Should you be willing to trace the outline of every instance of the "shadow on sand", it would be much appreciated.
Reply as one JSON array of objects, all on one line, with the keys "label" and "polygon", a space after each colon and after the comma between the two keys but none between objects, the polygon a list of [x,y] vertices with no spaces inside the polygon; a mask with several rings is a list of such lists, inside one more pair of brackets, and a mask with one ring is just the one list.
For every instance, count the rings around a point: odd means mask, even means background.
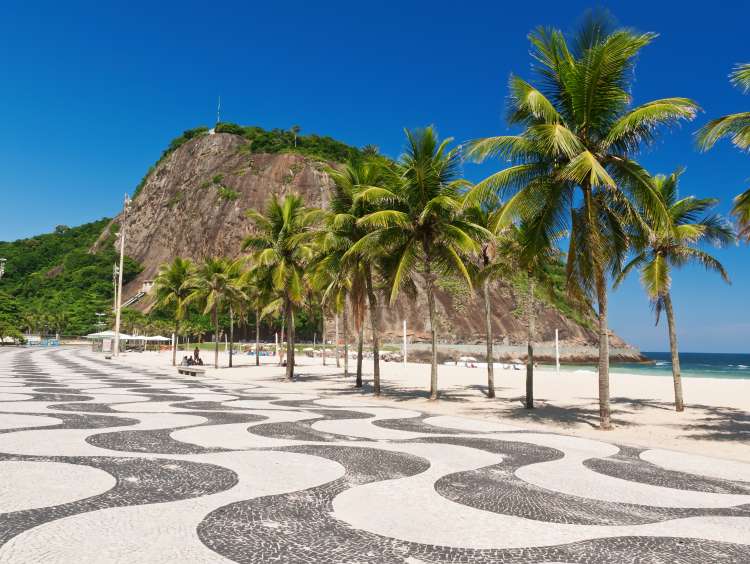
[{"label": "shadow on sand", "polygon": [[[581,397],[578,404],[562,406],[556,405],[547,398],[535,397],[535,410],[525,409],[523,396],[507,397],[510,388],[496,385],[497,399],[486,399],[487,387],[483,385],[471,385],[464,388],[450,388],[440,392],[439,401],[462,405],[462,415],[487,417],[500,421],[544,423],[548,422],[567,427],[582,425],[595,429],[599,427],[599,414],[596,397]],[[750,414],[742,410],[689,403],[686,409],[699,414],[699,420],[688,423],[663,423],[669,427],[687,432],[680,437],[698,440],[716,440],[750,444]],[[674,406],[671,402],[625,397],[612,397],[610,401],[613,426],[635,428],[639,426],[637,414],[645,410],[674,411]],[[353,374],[345,379],[341,370],[334,374],[297,374],[295,379],[299,381],[316,382],[330,382],[332,386],[319,388],[318,392],[328,395],[368,397],[372,394],[372,374],[365,374],[362,388],[355,388]],[[382,381],[381,386],[381,395],[383,399],[400,402],[418,399],[429,400],[429,390],[425,388],[408,389]]]}]

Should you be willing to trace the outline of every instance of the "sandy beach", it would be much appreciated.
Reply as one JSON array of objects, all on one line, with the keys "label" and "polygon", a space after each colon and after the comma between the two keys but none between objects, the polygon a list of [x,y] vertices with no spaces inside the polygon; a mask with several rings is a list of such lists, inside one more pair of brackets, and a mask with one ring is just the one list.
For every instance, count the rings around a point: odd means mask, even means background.
[{"label": "sandy beach", "polygon": [[[382,397],[376,399],[371,392],[372,360],[364,360],[365,387],[360,390],[354,388],[354,376],[343,378],[343,358],[339,370],[331,357],[323,367],[321,359],[298,355],[297,379],[293,382],[284,381],[284,369],[277,366],[274,358],[262,357],[263,364],[256,368],[253,356],[234,354],[234,368],[206,369],[206,375],[238,382],[273,381],[274,385],[331,396],[345,396],[348,400],[403,407],[441,415],[451,415],[495,421],[533,430],[555,432],[609,441],[630,446],[670,449],[702,455],[750,462],[750,379],[683,378],[687,409],[678,414],[672,408],[673,391],[671,378],[628,374],[611,374],[612,431],[598,431],[597,379],[594,370],[563,370],[559,376],[550,367],[540,367],[535,372],[536,410],[523,409],[525,370],[497,369],[495,376],[497,399],[486,399],[486,369],[444,365],[439,366],[439,384],[442,397],[437,401],[428,400],[429,364],[381,362]],[[171,352],[124,353],[117,362],[171,369]],[[219,364],[226,368],[229,356],[222,351]],[[213,352],[202,351],[206,363],[213,359]],[[350,360],[349,367],[352,374],[356,363]]]}]

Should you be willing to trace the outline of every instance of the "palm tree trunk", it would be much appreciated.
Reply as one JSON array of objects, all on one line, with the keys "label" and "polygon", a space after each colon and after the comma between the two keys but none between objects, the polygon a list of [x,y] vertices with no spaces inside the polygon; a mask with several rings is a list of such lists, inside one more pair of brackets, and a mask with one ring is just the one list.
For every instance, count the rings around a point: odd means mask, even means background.
[{"label": "palm tree trunk", "polygon": [[357,361],[356,378],[355,387],[360,388],[363,386],[362,373],[363,344],[364,336],[364,323],[360,323],[358,334],[357,351]]},{"label": "palm tree trunk", "polygon": [[324,367],[326,364],[326,336],[327,338],[326,331],[326,316],[325,311],[326,310],[322,309],[322,363]]},{"label": "palm tree trunk", "polygon": [[260,329],[260,313],[259,308],[256,308],[255,331],[256,329],[255,344],[255,356],[256,366],[259,366],[259,351]]},{"label": "palm tree trunk", "polygon": [[534,295],[534,284],[533,280],[529,278],[528,282],[527,313],[527,347],[526,392],[526,398],[525,405],[526,409],[534,409],[533,381],[534,373],[534,349],[533,344],[535,328]]},{"label": "palm tree trunk", "polygon": [[336,311],[335,318],[335,355],[336,367],[340,369],[340,358],[339,335],[339,315]]},{"label": "palm tree trunk", "polygon": [[282,317],[282,321],[280,334],[279,349],[278,353],[279,355],[279,360],[278,362],[279,366],[283,366],[283,349],[286,318],[286,311]]},{"label": "palm tree trunk", "polygon": [[179,332],[179,320],[175,320],[175,337],[173,343],[173,349],[172,362],[173,366],[176,366],[177,343]]},{"label": "palm tree trunk", "polygon": [[598,325],[599,349],[598,372],[599,401],[600,415],[600,429],[609,431],[612,427],[611,423],[609,379],[609,348],[607,310],[607,289],[603,263],[604,258],[600,256],[597,250],[600,248],[599,241],[598,221],[592,200],[592,192],[589,179],[583,185],[584,202],[587,217],[588,229],[588,235],[592,257],[598,306]]},{"label": "palm tree trunk", "polygon": [[213,309],[214,324],[215,336],[214,334],[215,348],[215,356],[214,365],[218,370],[219,364],[218,358],[219,352],[219,326],[218,311],[215,305]]},{"label": "palm tree trunk", "polygon": [[229,311],[230,317],[230,330],[229,341],[230,345],[229,350],[229,366],[230,368],[234,365],[232,364],[233,358],[233,343],[234,345],[233,336],[234,327],[233,318],[233,309],[230,305]]},{"label": "palm tree trunk", "polygon": [[609,375],[609,355],[608,322],[607,320],[608,310],[606,281],[601,268],[597,267],[598,271],[596,275],[597,298],[599,313],[598,317],[599,341],[599,364],[598,362],[599,384],[600,428],[603,430],[611,430]]},{"label": "palm tree trunk", "polygon": [[371,267],[367,267],[367,271],[366,284],[368,296],[372,336],[373,363],[373,393],[377,396],[381,394],[380,384],[379,347],[379,312],[377,304],[377,299],[373,287]]},{"label": "palm tree trunk", "polygon": [[673,307],[670,294],[668,291],[664,296],[664,301],[667,317],[670,343],[670,347],[672,362],[672,368],[675,396],[675,410],[679,412],[684,411],[684,404],[681,380],[681,373],[675,322]]},{"label": "palm tree trunk", "polygon": [[343,316],[344,347],[344,377],[348,377],[349,373],[349,336],[348,315],[347,311],[348,305],[348,300],[345,295],[342,317]]},{"label": "palm tree trunk", "polygon": [[286,312],[287,330],[287,351],[286,358],[287,356],[286,376],[288,380],[292,380],[294,376],[294,322],[293,313],[290,301],[288,299],[285,308]]},{"label": "palm tree trunk", "polygon": [[435,321],[435,307],[434,290],[433,286],[434,282],[430,266],[430,257],[427,244],[425,244],[426,257],[425,264],[426,289],[428,302],[431,342],[431,368],[430,391],[430,399],[434,400],[438,399],[438,385],[437,362],[437,335]]},{"label": "palm tree trunk", "polygon": [[483,291],[484,295],[486,334],[486,354],[488,386],[487,393],[487,398],[495,398],[494,373],[493,337],[492,329],[491,308],[489,288],[489,281],[485,280],[483,284]]}]

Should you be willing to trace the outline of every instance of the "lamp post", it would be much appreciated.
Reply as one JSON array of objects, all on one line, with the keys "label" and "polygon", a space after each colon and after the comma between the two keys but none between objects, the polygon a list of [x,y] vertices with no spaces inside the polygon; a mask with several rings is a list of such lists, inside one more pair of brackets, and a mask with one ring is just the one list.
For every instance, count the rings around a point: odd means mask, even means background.
[{"label": "lamp post", "polygon": [[116,301],[115,322],[114,349],[114,356],[119,356],[120,346],[120,329],[122,302],[122,294],[125,238],[125,229],[127,221],[127,216],[129,211],[130,199],[126,193],[124,201],[124,205],[122,217],[122,223],[120,227],[120,251],[118,275],[117,297]]},{"label": "lamp post", "polygon": [[5,264],[7,261],[8,260],[4,258],[0,258],[0,280],[3,276],[5,271]]}]

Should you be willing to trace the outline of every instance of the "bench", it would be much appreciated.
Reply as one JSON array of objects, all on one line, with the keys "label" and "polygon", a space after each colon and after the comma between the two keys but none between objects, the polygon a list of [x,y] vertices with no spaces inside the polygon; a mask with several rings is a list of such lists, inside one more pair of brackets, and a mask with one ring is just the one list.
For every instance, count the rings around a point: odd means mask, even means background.
[{"label": "bench", "polygon": [[177,367],[179,375],[180,374],[195,376],[202,375],[205,373],[205,369],[197,366],[179,366]]}]

